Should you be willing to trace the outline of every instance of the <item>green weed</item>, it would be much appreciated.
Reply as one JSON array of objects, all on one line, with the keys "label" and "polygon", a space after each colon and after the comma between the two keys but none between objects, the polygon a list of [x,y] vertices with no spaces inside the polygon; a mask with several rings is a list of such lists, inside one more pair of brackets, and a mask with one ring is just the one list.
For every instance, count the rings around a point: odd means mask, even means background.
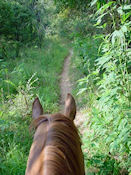
[{"label": "green weed", "polygon": [[57,40],[50,40],[45,44],[49,43],[44,48],[40,49],[34,47],[28,48],[24,51],[22,56],[13,60],[8,60],[8,62],[2,62],[2,68],[0,74],[1,81],[0,84],[1,93],[0,100],[1,98],[0,109],[0,146],[0,175],[21,175],[25,173],[26,164],[29,153],[30,148],[32,141],[32,133],[29,132],[29,126],[31,122],[31,108],[33,99],[37,96],[39,96],[45,112],[47,113],[50,112],[52,113],[58,111],[59,107],[59,96],[60,98],[59,84],[60,74],[62,70],[64,59],[68,53],[68,48],[59,41]]},{"label": "green weed", "polygon": [[[86,43],[86,37],[83,41],[83,38],[79,38],[79,43],[85,43],[77,46],[75,41],[75,45],[77,48],[78,52],[75,64],[79,70],[83,68],[83,73],[82,78],[78,81],[78,85],[75,92],[80,96],[80,104],[88,106],[88,116],[90,115],[92,117],[86,119],[89,126],[84,126],[89,128],[89,133],[83,134],[82,138],[84,145],[83,147],[87,174],[90,173],[100,174],[104,175],[108,174],[112,174],[116,175],[122,173],[127,175],[130,170],[130,123],[130,77],[129,79],[130,74],[128,68],[130,60],[130,48],[127,47],[128,43],[126,38],[130,36],[127,29],[129,28],[129,23],[125,25],[121,25],[120,29],[115,31],[107,36],[103,36],[103,42],[100,48],[101,54],[93,63],[92,58],[88,57],[90,50],[92,55],[92,50],[88,48],[88,44],[92,45],[93,39],[92,41],[88,38]],[[91,69],[87,67],[85,70],[86,63],[90,63],[89,66],[92,65]],[[97,168],[93,171],[87,171],[94,168]],[[83,58],[85,58],[85,61],[83,65]],[[85,52],[86,48],[88,52]]]}]

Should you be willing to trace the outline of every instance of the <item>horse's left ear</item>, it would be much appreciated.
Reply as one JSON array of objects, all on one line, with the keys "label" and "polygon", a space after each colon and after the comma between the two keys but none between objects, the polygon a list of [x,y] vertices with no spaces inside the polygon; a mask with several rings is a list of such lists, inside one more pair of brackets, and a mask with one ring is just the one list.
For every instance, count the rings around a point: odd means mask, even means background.
[{"label": "horse's left ear", "polygon": [[64,112],[65,116],[66,116],[70,118],[72,120],[76,119],[75,118],[76,112],[76,105],[75,100],[72,95],[68,93],[66,98],[65,105],[65,114]]},{"label": "horse's left ear", "polygon": [[39,117],[39,116],[43,114],[43,110],[42,106],[38,97],[36,98],[35,99],[32,105],[32,115],[33,119],[35,119]]}]

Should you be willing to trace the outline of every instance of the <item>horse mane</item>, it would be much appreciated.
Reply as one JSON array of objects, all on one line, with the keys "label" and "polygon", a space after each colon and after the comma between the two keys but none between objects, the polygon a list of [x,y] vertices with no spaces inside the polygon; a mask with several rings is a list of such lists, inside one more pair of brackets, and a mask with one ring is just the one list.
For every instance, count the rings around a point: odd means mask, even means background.
[{"label": "horse mane", "polygon": [[41,116],[37,119],[33,121],[32,126],[34,126],[36,130],[34,137],[34,145],[32,149],[31,148],[32,154],[32,155],[29,159],[28,167],[27,171],[29,172],[30,170],[33,166],[35,161],[40,157],[41,161],[41,165],[39,168],[39,172],[36,172],[40,175],[83,175],[83,156],[81,150],[81,144],[80,137],[79,137],[77,129],[74,124],[72,120],[65,116],[61,114],[53,114],[55,115],[47,116]]}]

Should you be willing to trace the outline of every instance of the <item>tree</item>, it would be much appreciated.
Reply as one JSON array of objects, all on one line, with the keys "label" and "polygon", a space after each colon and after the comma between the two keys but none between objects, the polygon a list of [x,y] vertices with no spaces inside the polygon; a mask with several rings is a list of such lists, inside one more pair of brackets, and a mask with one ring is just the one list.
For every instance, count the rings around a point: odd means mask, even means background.
[{"label": "tree", "polygon": [[41,47],[44,38],[45,30],[45,24],[47,23],[46,16],[47,16],[46,11],[44,7],[44,3],[43,3],[39,0],[33,0],[29,1],[25,0],[24,1],[18,0],[11,0],[13,1],[7,0],[1,0],[0,7],[0,27],[1,25],[0,31],[1,49],[2,57],[3,57],[8,54],[6,53],[8,47],[12,47],[15,51],[15,56],[18,57],[19,53],[20,47],[24,47],[22,46],[25,45],[32,43],[36,44]]}]

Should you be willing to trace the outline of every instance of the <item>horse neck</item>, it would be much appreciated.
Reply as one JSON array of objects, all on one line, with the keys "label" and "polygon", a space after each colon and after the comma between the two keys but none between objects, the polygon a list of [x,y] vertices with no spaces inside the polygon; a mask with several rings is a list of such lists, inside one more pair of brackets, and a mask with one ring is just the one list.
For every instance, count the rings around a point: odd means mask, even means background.
[{"label": "horse neck", "polygon": [[[68,175],[83,175],[84,173],[82,172],[83,166],[82,154],[81,153],[80,144],[76,144],[78,145],[78,149],[75,148],[75,145],[72,144],[72,145],[66,147],[61,144],[60,145],[60,140],[55,142],[53,138],[55,136],[51,135],[55,133],[54,132],[50,133],[48,130],[49,125],[46,125],[43,123],[39,125],[34,136],[34,140],[32,145],[31,148],[27,165],[26,175],[53,175],[63,175],[61,174]],[[79,167],[74,167],[75,165],[74,161],[77,161],[77,166]],[[67,150],[66,155],[62,152],[66,152],[60,150]],[[70,144],[74,141],[71,139],[69,139]],[[73,157],[74,153],[76,154],[76,157],[74,159]],[[77,151],[75,152],[72,154],[73,150],[73,149]],[[78,160],[80,160],[79,164],[78,161]],[[79,155],[79,159],[78,157]]]},{"label": "horse neck", "polygon": [[34,138],[30,151],[27,163],[27,167],[25,175],[36,175],[40,174],[38,175],[43,175],[43,173],[41,174],[41,168],[43,165],[42,166],[43,158],[43,150],[45,142],[45,139],[42,138],[46,138],[46,131],[47,127],[45,125],[43,130],[43,125],[45,124],[41,124],[37,129],[35,133]]}]

